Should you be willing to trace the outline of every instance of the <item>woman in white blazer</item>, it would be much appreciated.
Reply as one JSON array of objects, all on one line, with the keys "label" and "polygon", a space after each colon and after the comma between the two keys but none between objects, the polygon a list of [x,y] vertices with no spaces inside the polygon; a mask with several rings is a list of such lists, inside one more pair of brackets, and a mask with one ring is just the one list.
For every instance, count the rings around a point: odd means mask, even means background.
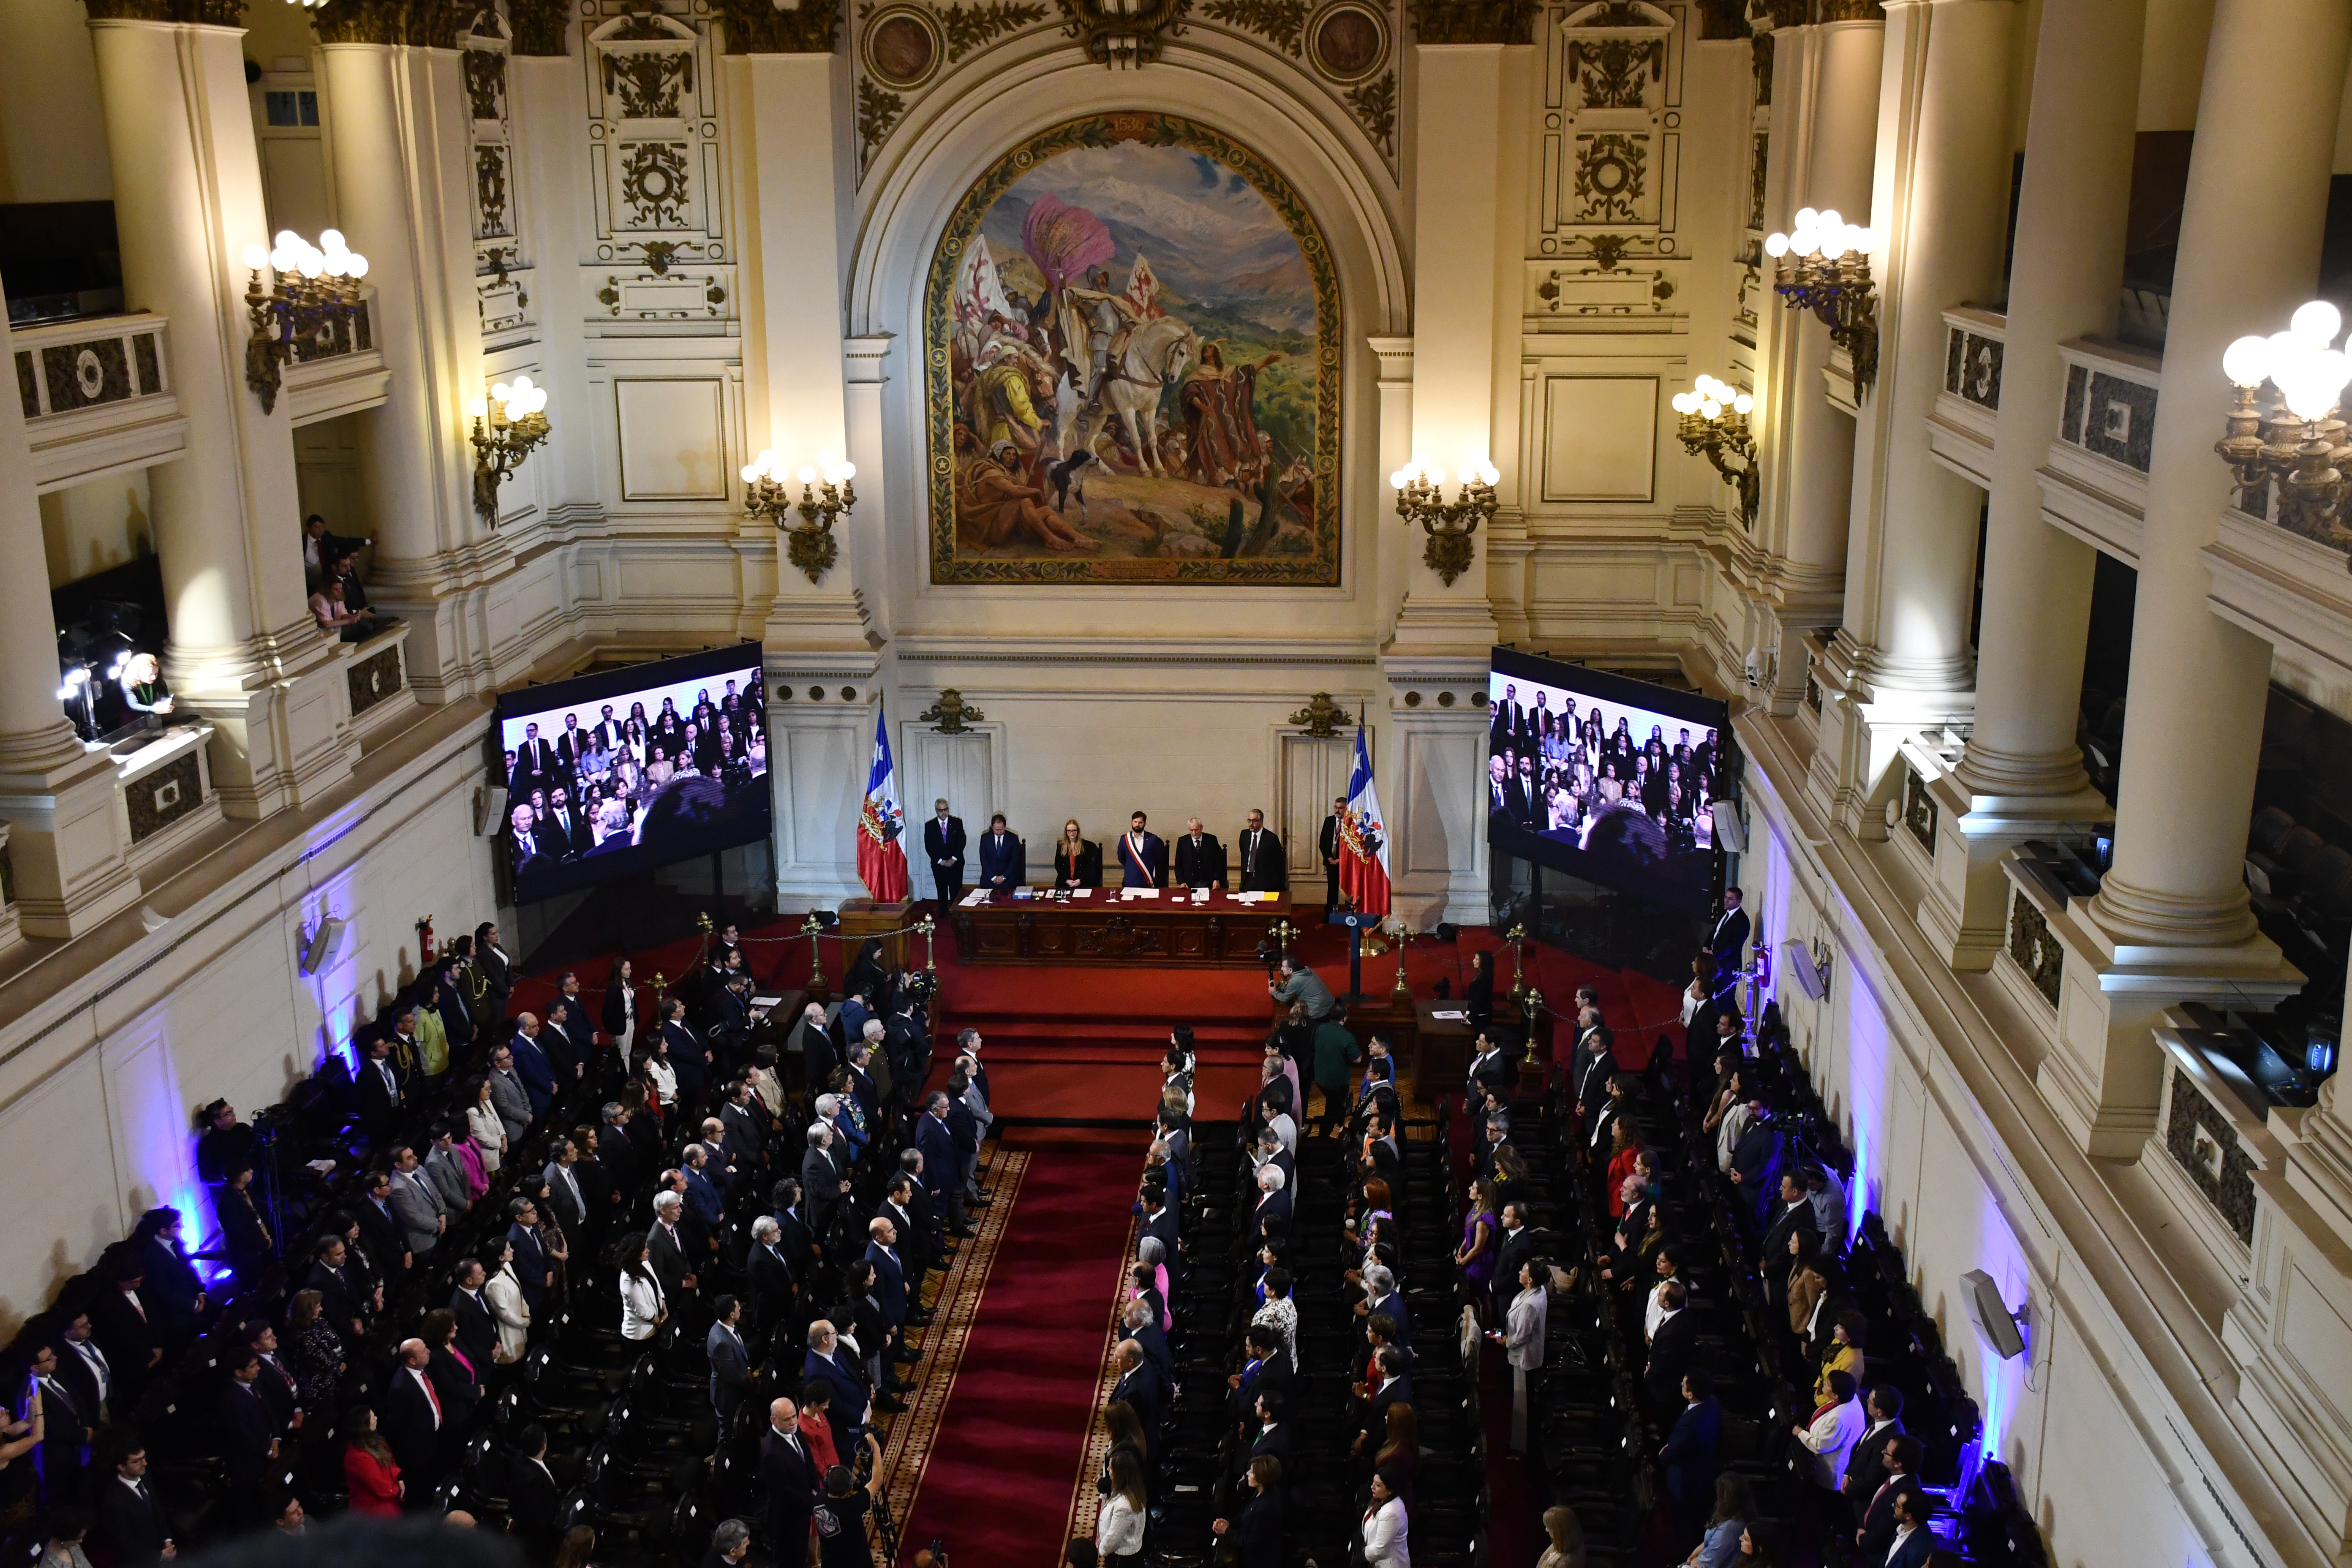
[{"label": "woman in white blazer", "polygon": [[1370,1487],[1370,1505],[1360,1521],[1364,1568],[1411,1568],[1408,1522],[1403,1502],[1391,1489],[1387,1475],[1375,1471]]},{"label": "woman in white blazer", "polygon": [[489,1244],[487,1250],[492,1264],[483,1294],[498,1328],[499,1342],[496,1357],[500,1363],[519,1363],[527,1352],[530,1313],[512,1263],[512,1246],[502,1237]]},{"label": "woman in white blazer", "polygon": [[495,1173],[499,1168],[508,1142],[502,1121],[492,1100],[488,1079],[478,1078],[471,1080],[472,1101],[467,1111],[468,1136],[480,1160],[485,1174]]},{"label": "woman in white blazer", "polygon": [[1544,1366],[1548,1321],[1547,1265],[1531,1258],[1521,1264],[1517,1291],[1507,1310],[1506,1331],[1495,1336],[1503,1342],[1513,1373],[1511,1448],[1514,1453],[1526,1453],[1530,1405],[1529,1380]]},{"label": "woman in white blazer", "polygon": [[1121,1446],[1110,1453],[1108,1468],[1109,1489],[1101,1502],[1097,1517],[1096,1543],[1100,1562],[1107,1565],[1115,1563],[1136,1564],[1141,1563],[1147,1500],[1141,1468],[1133,1451]]},{"label": "woman in white blazer", "polygon": [[633,1342],[650,1340],[667,1315],[663,1290],[647,1260],[647,1247],[643,1233],[625,1237],[619,1247],[620,1267],[618,1283],[622,1310],[621,1333]]}]

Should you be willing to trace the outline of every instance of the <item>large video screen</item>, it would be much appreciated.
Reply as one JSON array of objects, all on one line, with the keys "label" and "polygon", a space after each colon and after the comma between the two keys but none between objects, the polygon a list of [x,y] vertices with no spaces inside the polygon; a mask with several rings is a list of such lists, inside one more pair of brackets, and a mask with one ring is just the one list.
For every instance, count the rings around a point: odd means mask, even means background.
[{"label": "large video screen", "polygon": [[1711,805],[1734,781],[1736,763],[1727,755],[1727,710],[1723,702],[1498,647],[1489,674],[1488,843],[1497,850],[1664,904],[1702,909],[1711,894],[1714,846]]},{"label": "large video screen", "polygon": [[623,875],[766,837],[772,819],[761,646],[746,644],[500,694],[496,721],[501,775],[509,793],[500,842],[512,868],[517,902],[536,900]]}]

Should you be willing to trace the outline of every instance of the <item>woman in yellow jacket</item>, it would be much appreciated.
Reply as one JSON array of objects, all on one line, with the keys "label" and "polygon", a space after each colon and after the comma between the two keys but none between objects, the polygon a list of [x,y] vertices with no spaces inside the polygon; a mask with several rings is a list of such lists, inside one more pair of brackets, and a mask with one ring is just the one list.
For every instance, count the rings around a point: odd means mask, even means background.
[{"label": "woman in yellow jacket", "polygon": [[1867,1321],[1859,1311],[1848,1310],[1838,1312],[1832,1322],[1830,1345],[1822,1361],[1814,1392],[1817,1404],[1829,1400],[1831,1373],[1840,1371],[1846,1372],[1859,1387],[1863,1383],[1865,1364],[1864,1345],[1867,1335]]}]

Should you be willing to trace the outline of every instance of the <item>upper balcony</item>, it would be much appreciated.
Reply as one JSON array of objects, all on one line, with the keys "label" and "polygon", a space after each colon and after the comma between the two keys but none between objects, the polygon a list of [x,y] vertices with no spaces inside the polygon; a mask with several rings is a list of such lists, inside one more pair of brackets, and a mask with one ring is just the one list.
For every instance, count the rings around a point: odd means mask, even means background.
[{"label": "upper balcony", "polygon": [[9,334],[20,401],[38,489],[45,493],[170,460],[184,453],[187,426],[173,389],[166,318],[145,312],[66,321],[14,331]]},{"label": "upper balcony", "polygon": [[1989,489],[1996,418],[2000,405],[2006,339],[2006,318],[1999,312],[1963,305],[1943,312],[1948,334],[1944,382],[1927,423],[1930,452],[1976,486]]},{"label": "upper balcony", "polygon": [[2148,351],[2103,340],[2079,339],[2059,345],[2066,379],[2060,425],[2040,473],[2044,520],[2137,569],[2139,559],[2157,416],[2161,356]]}]

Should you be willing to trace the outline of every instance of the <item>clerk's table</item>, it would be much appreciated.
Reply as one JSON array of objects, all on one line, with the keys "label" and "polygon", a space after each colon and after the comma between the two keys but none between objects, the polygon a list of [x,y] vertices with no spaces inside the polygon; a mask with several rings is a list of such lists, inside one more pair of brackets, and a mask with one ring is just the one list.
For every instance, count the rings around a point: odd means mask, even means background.
[{"label": "clerk's table", "polygon": [[1213,892],[1203,901],[1174,889],[1159,889],[1159,898],[1123,899],[1119,888],[1079,889],[1086,897],[1056,898],[1050,887],[992,899],[968,899],[953,907],[950,920],[961,963],[1262,968],[1261,943],[1274,949],[1273,928],[1294,911],[1287,895],[1245,900],[1231,892]]}]

